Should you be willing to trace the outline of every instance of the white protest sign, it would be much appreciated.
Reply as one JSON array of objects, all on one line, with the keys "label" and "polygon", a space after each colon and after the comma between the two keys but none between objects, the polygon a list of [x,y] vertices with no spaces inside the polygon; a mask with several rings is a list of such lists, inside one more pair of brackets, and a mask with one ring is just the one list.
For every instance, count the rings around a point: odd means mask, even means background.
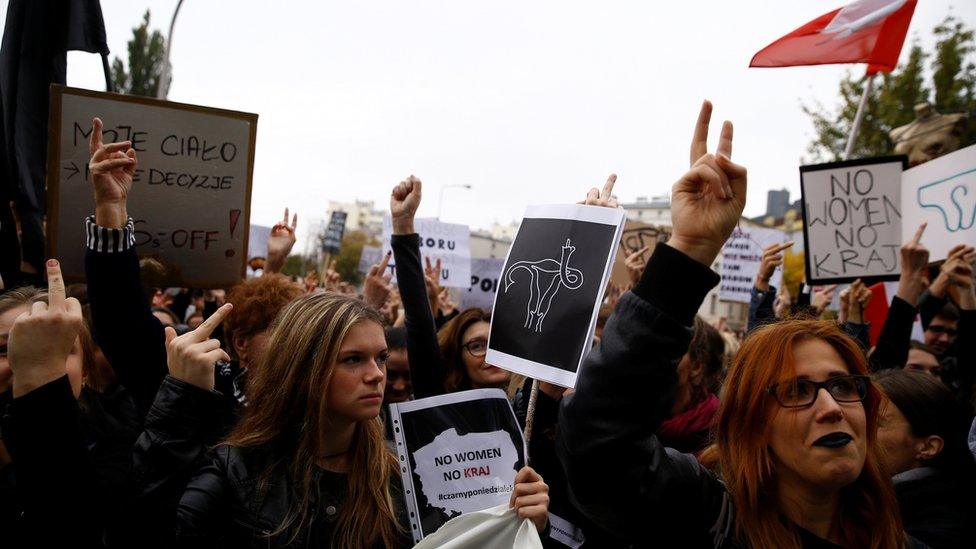
[{"label": "white protest sign", "polygon": [[858,278],[890,279],[897,278],[900,272],[899,249],[902,241],[901,178],[905,157],[881,157],[800,167],[802,199],[805,223],[804,232],[806,259],[806,278],[808,284],[826,284],[852,281]]},{"label": "white protest sign", "polygon": [[249,228],[248,247],[248,252],[247,256],[249,260],[253,258],[266,258],[267,254],[267,244],[272,227],[251,224]]},{"label": "white protest sign", "polygon": [[102,119],[104,143],[129,140],[137,154],[138,164],[127,208],[135,223],[135,238],[139,254],[154,257],[166,267],[165,283],[180,286],[217,287],[231,286],[243,278],[247,253],[251,182],[253,168],[257,115],[132,96],[53,86],[51,90],[47,176],[47,219],[48,257],[58,257],[66,278],[77,281],[84,277],[85,231],[84,219],[95,210],[88,168],[90,158],[89,143],[94,116]]},{"label": "white protest sign", "polygon": [[504,264],[504,258],[471,258],[471,283],[469,288],[461,293],[461,309],[475,307],[491,311],[495,297],[501,272]]},{"label": "white protest sign", "polygon": [[[467,289],[470,285],[471,268],[470,261],[470,231],[468,225],[444,223],[432,218],[418,218],[414,220],[415,228],[421,239],[420,250],[423,258],[429,258],[432,263],[439,259],[441,260],[441,275],[440,286]],[[383,253],[391,250],[392,222],[391,217],[387,215],[383,220]],[[391,258],[389,267],[395,278],[395,260]]]},{"label": "white protest sign", "polygon": [[580,366],[591,348],[598,315],[624,225],[624,209],[561,204],[528,207],[506,258],[493,308],[486,362],[510,371],[565,387],[574,387]]},{"label": "white protest sign", "polygon": [[367,274],[372,266],[378,264],[382,258],[383,251],[382,248],[374,246],[365,246],[363,247],[358,267],[358,271],[362,273]]},{"label": "white protest sign", "polygon": [[463,514],[490,508],[508,502],[514,487],[514,476],[525,463],[526,448],[520,428],[505,392],[499,389],[480,389],[453,393],[391,405],[390,412],[403,480],[406,503],[411,516],[410,525],[415,542],[433,532],[450,519]]},{"label": "white protest sign", "polygon": [[[722,254],[720,292],[720,300],[747,303],[751,302],[751,292],[758,274],[764,249],[771,244],[783,243],[788,240],[784,232],[776,229],[753,227],[736,227],[723,247]],[[776,288],[781,288],[782,267],[777,267],[769,283]]]},{"label": "white protest sign", "polygon": [[947,258],[949,249],[958,244],[973,245],[976,241],[976,144],[924,163],[904,172],[902,180],[902,195],[903,217],[901,238],[906,242],[911,239],[921,223],[928,223],[921,242],[930,252],[930,261],[937,261]]}]

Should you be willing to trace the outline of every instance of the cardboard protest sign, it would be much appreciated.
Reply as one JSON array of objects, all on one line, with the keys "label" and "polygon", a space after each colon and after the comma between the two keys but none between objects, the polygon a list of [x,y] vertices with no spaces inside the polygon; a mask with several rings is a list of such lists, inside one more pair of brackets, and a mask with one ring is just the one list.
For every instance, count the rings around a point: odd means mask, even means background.
[{"label": "cardboard protest sign", "polygon": [[323,252],[331,254],[337,254],[340,250],[347,217],[347,213],[342,211],[335,211],[331,213],[329,222],[321,243]]},{"label": "cardboard protest sign", "polygon": [[[776,229],[740,226],[735,228],[723,247],[722,253],[720,290],[719,295],[720,300],[747,303],[751,302],[751,292],[758,274],[764,249],[771,244],[789,241],[784,232]],[[770,281],[771,286],[781,288],[782,268],[777,268]]]},{"label": "cardboard protest sign", "polygon": [[804,234],[806,257],[806,278],[808,284],[826,284],[852,281],[858,278],[883,279],[897,279],[900,271],[899,249],[901,245],[902,218],[900,201],[902,172],[906,164],[905,156],[863,159],[800,167],[802,199],[805,223]]},{"label": "cardboard protest sign", "polygon": [[498,258],[471,258],[471,284],[469,288],[461,293],[461,308],[465,309],[473,307],[490,310],[493,305],[500,275],[504,264],[504,259]]},{"label": "cardboard protest sign", "polygon": [[461,514],[486,509],[509,501],[517,472],[525,465],[526,449],[521,430],[505,392],[499,389],[477,389],[389,405],[401,470],[412,535],[416,543],[449,520]]},{"label": "cardboard protest sign", "polygon": [[367,274],[372,266],[378,264],[382,258],[383,251],[382,248],[375,246],[365,246],[363,247],[358,267],[358,271],[362,273]]},{"label": "cardboard protest sign", "polygon": [[672,230],[668,227],[653,225],[627,219],[619,242],[619,246],[612,269],[611,280],[613,284],[625,286],[631,283],[630,277],[625,264],[627,256],[647,246],[648,250],[642,257],[646,260],[650,258],[654,248],[658,243],[667,242]]},{"label": "cardboard protest sign", "polygon": [[591,346],[598,314],[624,223],[624,210],[582,205],[529,206],[506,259],[494,305],[486,361],[493,365],[537,379],[568,387],[574,387],[580,363]]},{"label": "cardboard protest sign", "polygon": [[[470,231],[468,225],[444,223],[432,218],[417,218],[414,222],[415,229],[421,238],[421,255],[433,262],[439,258],[442,266],[440,286],[467,289],[470,285]],[[392,221],[390,216],[385,216],[383,222],[383,254],[391,249]],[[391,258],[389,265],[395,281],[395,261]]]},{"label": "cardboard protest sign", "polygon": [[957,244],[976,244],[976,144],[924,163],[904,172],[902,179],[902,199],[903,215],[901,237],[906,243],[922,223],[928,223],[921,242],[930,252],[930,261],[938,261],[946,258],[950,249]]},{"label": "cardboard protest sign", "polygon": [[84,279],[85,217],[94,213],[94,199],[88,168],[90,158],[89,145],[93,117],[102,118],[104,143],[130,140],[139,160],[127,208],[135,223],[135,239],[140,255],[156,257],[167,269],[163,282],[176,286],[221,287],[233,285],[243,279],[248,247],[250,203],[257,115],[131,96],[51,86],[47,178],[47,254],[60,260],[64,276],[70,280]]}]

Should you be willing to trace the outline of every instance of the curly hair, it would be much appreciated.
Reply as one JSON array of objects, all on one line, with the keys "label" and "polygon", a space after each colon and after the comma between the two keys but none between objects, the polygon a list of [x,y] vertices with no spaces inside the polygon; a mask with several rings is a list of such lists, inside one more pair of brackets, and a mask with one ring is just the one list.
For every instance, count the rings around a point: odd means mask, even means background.
[{"label": "curly hair", "polygon": [[235,305],[224,321],[224,330],[227,341],[232,344],[237,337],[247,338],[269,328],[284,307],[304,294],[304,290],[281,274],[266,274],[260,277],[249,279],[231,289],[227,296],[227,301]]}]

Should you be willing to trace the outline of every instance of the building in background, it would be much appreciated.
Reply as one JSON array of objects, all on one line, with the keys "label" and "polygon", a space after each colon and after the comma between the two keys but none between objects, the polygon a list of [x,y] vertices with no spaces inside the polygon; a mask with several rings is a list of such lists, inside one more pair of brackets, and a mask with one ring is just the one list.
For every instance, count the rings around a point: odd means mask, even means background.
[{"label": "building in background", "polygon": [[667,195],[653,197],[649,200],[647,196],[638,196],[635,202],[631,203],[622,203],[621,205],[625,210],[627,219],[638,221],[651,224],[671,226],[671,222],[670,201]]}]

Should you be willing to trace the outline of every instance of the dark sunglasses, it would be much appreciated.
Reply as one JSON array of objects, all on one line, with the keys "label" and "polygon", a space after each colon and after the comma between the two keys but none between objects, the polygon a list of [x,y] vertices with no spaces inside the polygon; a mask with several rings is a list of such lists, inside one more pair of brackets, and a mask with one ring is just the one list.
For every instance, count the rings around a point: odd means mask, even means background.
[{"label": "dark sunglasses", "polygon": [[810,406],[816,401],[821,388],[825,389],[836,402],[849,403],[863,401],[867,396],[869,384],[869,377],[860,375],[845,375],[831,378],[822,382],[813,381],[808,379],[797,379],[790,382],[774,384],[766,389],[777,401],[782,406],[788,408],[794,408]]},{"label": "dark sunglasses", "polygon": [[463,349],[464,348],[472,355],[476,357],[482,357],[486,355],[487,349],[487,341],[479,339],[477,340],[473,340],[463,345]]}]

